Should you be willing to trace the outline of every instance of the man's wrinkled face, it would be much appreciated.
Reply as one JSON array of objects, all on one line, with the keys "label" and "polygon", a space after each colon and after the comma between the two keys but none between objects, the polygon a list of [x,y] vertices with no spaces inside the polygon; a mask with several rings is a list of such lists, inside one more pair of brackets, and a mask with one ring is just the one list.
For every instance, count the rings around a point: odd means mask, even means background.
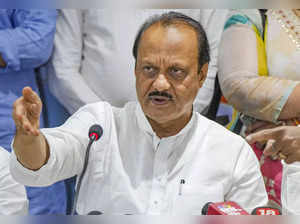
[{"label": "man's wrinkled face", "polygon": [[192,110],[192,105],[197,93],[205,78],[207,70],[207,66],[198,74],[198,44],[196,30],[183,23],[179,23],[175,25],[166,26],[156,23],[147,29],[142,36],[139,45],[135,72],[136,76],[136,86],[138,99],[146,116],[151,119],[159,123],[168,122],[186,115],[189,116]]}]

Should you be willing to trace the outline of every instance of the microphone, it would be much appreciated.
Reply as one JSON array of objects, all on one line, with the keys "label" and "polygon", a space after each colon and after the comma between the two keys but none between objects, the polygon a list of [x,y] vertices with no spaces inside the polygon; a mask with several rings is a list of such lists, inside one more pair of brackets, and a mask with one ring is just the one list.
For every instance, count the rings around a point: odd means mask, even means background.
[{"label": "microphone", "polygon": [[282,213],[280,209],[270,207],[266,207],[262,206],[264,207],[258,207],[254,209],[251,213],[251,215],[259,215],[263,216],[274,215],[282,215]]},{"label": "microphone", "polygon": [[[83,168],[83,170],[80,176],[79,177],[75,193],[73,205],[71,215],[75,215],[77,203],[78,198],[81,185],[82,181],[86,171],[87,165],[88,167],[89,154],[91,146],[95,141],[99,140],[103,134],[103,130],[101,126],[97,124],[95,124],[91,126],[89,130],[88,136],[90,140],[89,141],[86,152],[85,157]],[[101,212],[97,213],[97,214],[101,213],[102,214]]]},{"label": "microphone", "polygon": [[91,126],[89,130],[89,135],[88,133],[90,140],[94,139],[94,141],[97,141],[103,134],[103,130],[101,126],[97,124],[95,124]]},{"label": "microphone", "polygon": [[202,215],[248,215],[250,214],[240,207],[237,203],[230,201],[227,202],[223,202],[215,203],[209,202],[205,204],[202,210]]},{"label": "microphone", "polygon": [[103,213],[99,211],[92,211],[87,214],[89,215],[102,215]]}]

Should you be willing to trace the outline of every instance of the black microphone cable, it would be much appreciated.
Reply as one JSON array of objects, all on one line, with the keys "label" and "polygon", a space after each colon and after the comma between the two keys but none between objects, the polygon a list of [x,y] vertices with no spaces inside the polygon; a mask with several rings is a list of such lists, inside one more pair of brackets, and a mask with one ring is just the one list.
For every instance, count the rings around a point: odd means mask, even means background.
[{"label": "black microphone cable", "polygon": [[90,149],[92,144],[100,138],[103,134],[103,130],[101,126],[97,124],[95,124],[90,127],[88,135],[90,140],[87,147],[83,169],[81,174],[79,177],[75,193],[74,200],[73,204],[72,209],[71,215],[75,215],[76,209],[79,193],[81,186],[81,184],[87,168],[89,159],[89,155]]}]

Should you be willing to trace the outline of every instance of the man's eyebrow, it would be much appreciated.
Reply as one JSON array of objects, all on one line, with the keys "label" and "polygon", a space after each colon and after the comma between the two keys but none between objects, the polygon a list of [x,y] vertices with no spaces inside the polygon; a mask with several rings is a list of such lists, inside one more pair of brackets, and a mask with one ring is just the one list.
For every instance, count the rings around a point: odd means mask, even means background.
[{"label": "man's eyebrow", "polygon": [[154,61],[148,58],[142,58],[141,62],[145,64],[154,64]]},{"label": "man's eyebrow", "polygon": [[170,67],[179,67],[183,69],[185,69],[189,66],[184,63],[178,62],[171,62],[170,65]]}]

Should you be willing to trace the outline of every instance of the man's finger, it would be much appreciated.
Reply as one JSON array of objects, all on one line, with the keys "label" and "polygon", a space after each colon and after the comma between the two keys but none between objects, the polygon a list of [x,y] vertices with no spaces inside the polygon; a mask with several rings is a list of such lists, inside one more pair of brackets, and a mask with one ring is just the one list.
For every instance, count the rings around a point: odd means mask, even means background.
[{"label": "man's finger", "polygon": [[38,95],[29,87],[25,87],[23,90],[23,95],[25,103],[26,109],[30,116],[35,119],[39,119],[42,108],[42,103]]},{"label": "man's finger", "polygon": [[13,117],[16,128],[18,131],[21,127],[22,128],[21,116],[18,116],[13,113]]},{"label": "man's finger", "polygon": [[23,103],[21,102],[23,98],[24,97],[22,97],[18,99],[14,102],[13,107],[13,118],[15,121],[20,120],[20,117],[25,114],[25,109],[27,108],[25,108]]},{"label": "man's finger", "polygon": [[29,87],[24,87],[22,93],[25,100],[26,101],[30,102],[31,103],[40,103],[40,99],[38,95]]},{"label": "man's finger", "polygon": [[291,155],[289,156],[284,160],[285,162],[285,163],[289,164],[293,163],[297,161],[297,158],[295,156]]},{"label": "man's finger", "polygon": [[272,145],[272,150],[275,151],[282,159],[282,155],[284,156],[288,154],[284,151],[285,148],[282,143],[282,141],[275,140]]},{"label": "man's finger", "polygon": [[276,148],[275,140],[274,139],[270,139],[269,141],[268,139],[266,146],[264,150],[264,155],[268,156],[277,155],[278,151],[279,153],[279,148]]},{"label": "man's finger", "polygon": [[38,104],[34,103],[25,102],[26,111],[31,118],[35,119],[39,119],[41,111],[41,109]]},{"label": "man's finger", "polygon": [[263,143],[270,139],[276,139],[276,138],[278,134],[278,128],[274,128],[270,129],[262,130],[261,131],[251,134],[246,137],[246,141],[250,144],[252,144],[256,142],[263,142]]},{"label": "man's finger", "polygon": [[28,135],[32,135],[37,136],[39,132],[38,132],[37,128],[33,126],[26,116],[22,116],[22,128],[24,132]]}]

